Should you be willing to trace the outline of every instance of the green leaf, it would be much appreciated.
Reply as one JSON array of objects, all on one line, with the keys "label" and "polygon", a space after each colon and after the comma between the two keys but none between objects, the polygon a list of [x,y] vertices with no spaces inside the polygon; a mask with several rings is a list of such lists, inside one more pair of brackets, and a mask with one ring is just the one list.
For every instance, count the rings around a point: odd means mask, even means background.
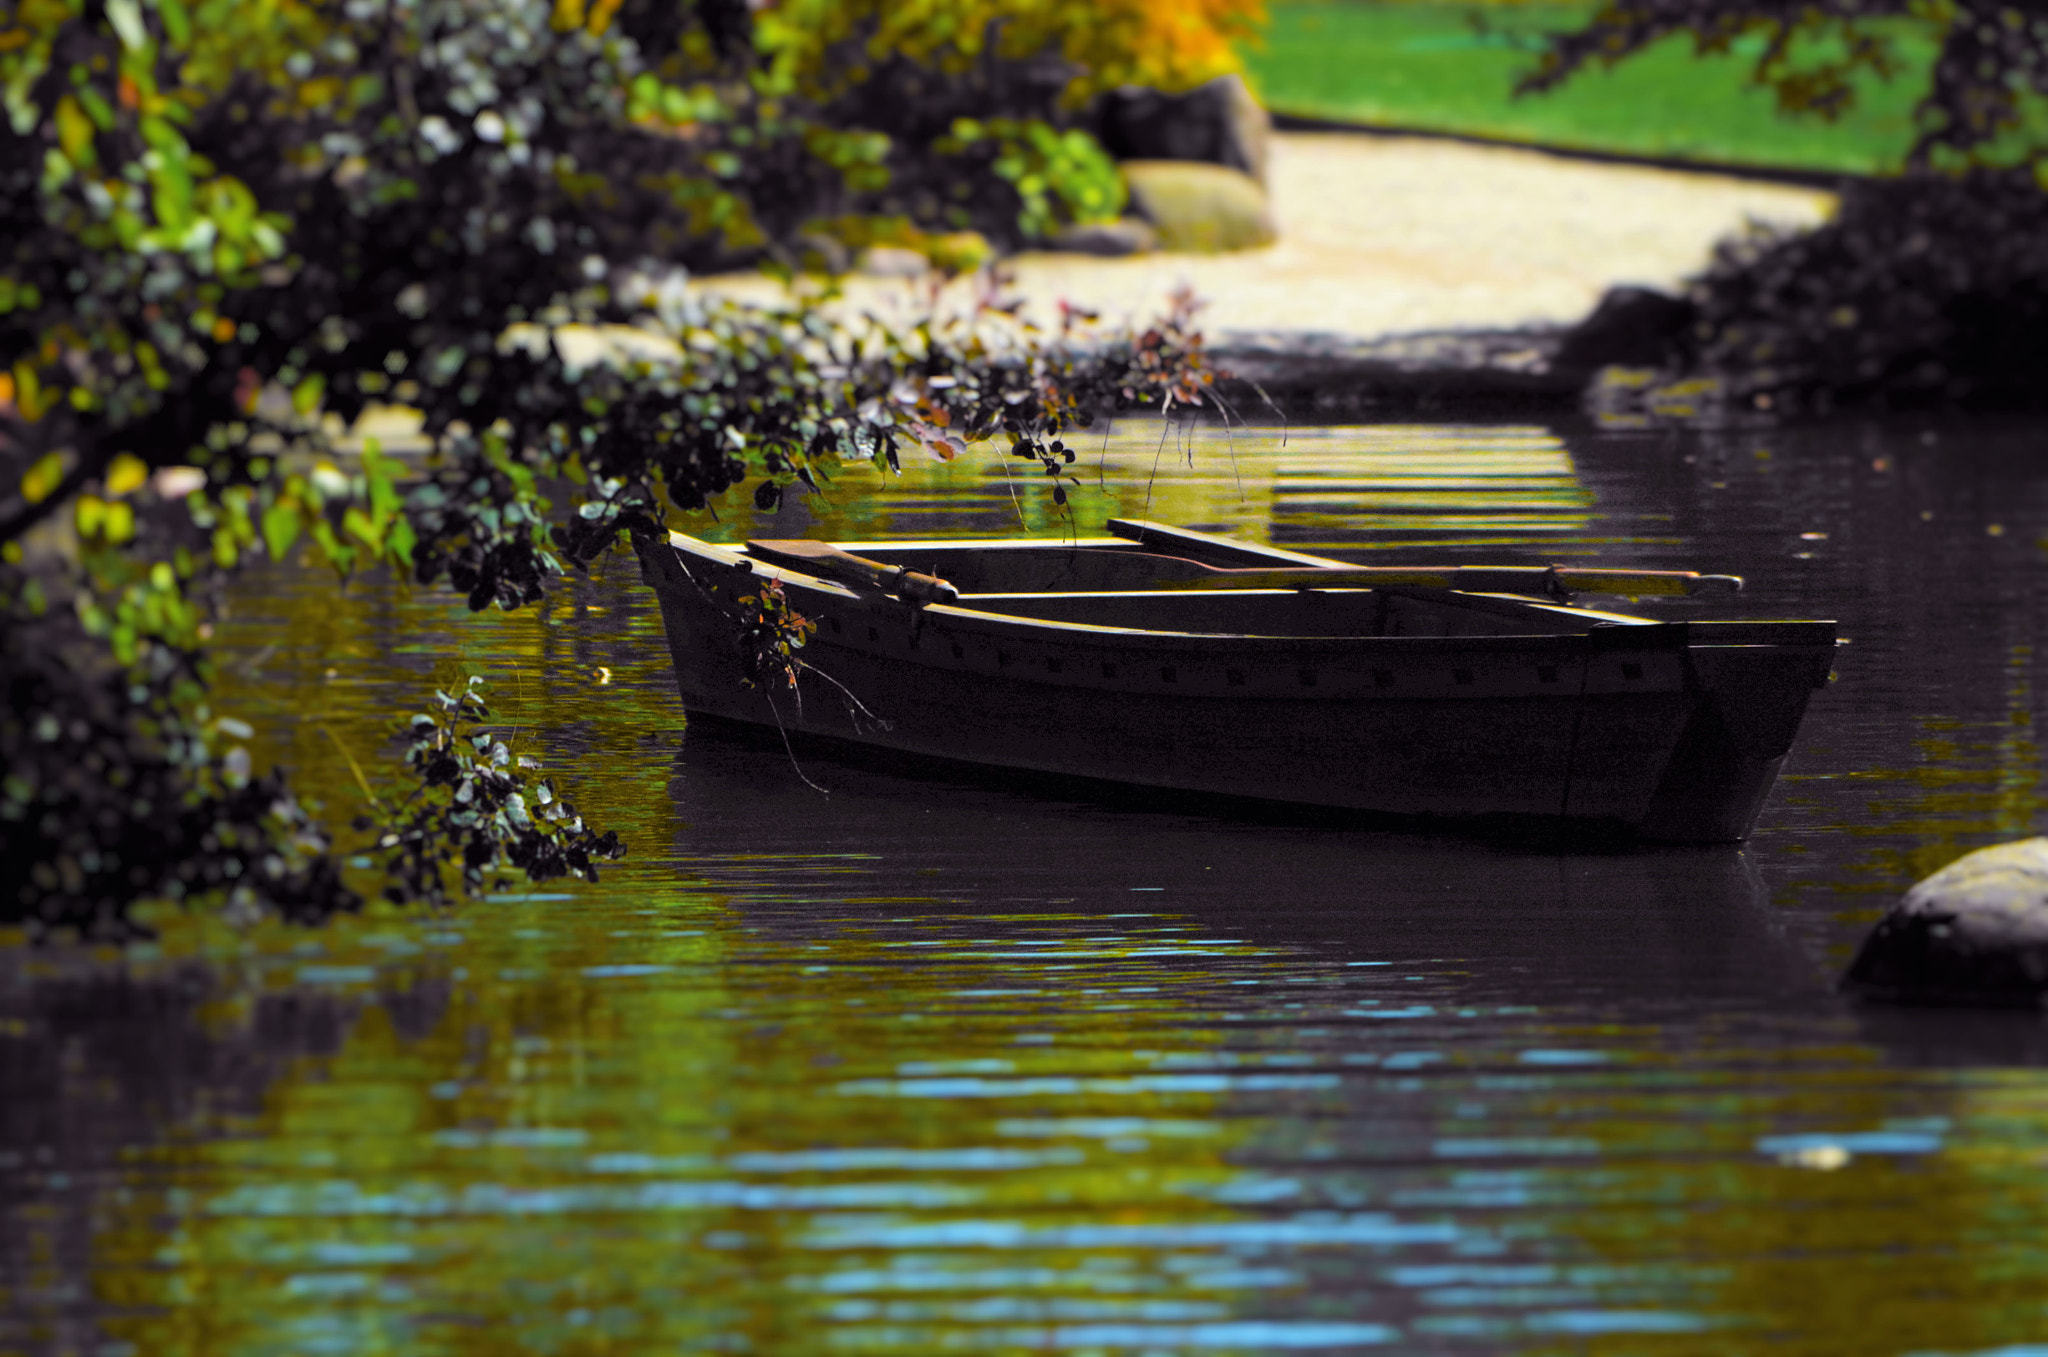
[{"label": "green leaf", "polygon": [[389,555],[409,569],[414,563],[414,550],[417,544],[416,534],[408,520],[401,515],[393,521],[386,533],[385,546]]},{"label": "green leaf", "polygon": [[36,504],[48,497],[62,479],[65,468],[63,453],[52,451],[37,461],[23,477],[20,487],[20,495],[27,504]]},{"label": "green leaf", "polygon": [[164,229],[173,235],[183,234],[193,222],[193,183],[185,164],[179,159],[162,155],[151,173],[153,191],[152,204],[157,220]]},{"label": "green leaf", "polygon": [[112,109],[98,92],[89,86],[79,88],[78,95],[81,104],[97,128],[103,132],[112,131],[116,122]]},{"label": "green leaf", "polygon": [[365,543],[373,553],[382,554],[385,534],[383,528],[359,507],[351,506],[344,512],[343,529]]},{"label": "green leaf", "polygon": [[189,14],[182,0],[157,0],[157,7],[167,34],[176,46],[182,48],[189,44],[191,37],[191,24]]},{"label": "green leaf", "polygon": [[134,537],[134,511],[132,505],[118,501],[106,505],[101,530],[105,540],[111,545],[121,545]]},{"label": "green leaf", "polygon": [[76,98],[68,94],[59,99],[55,113],[60,150],[71,164],[83,168],[96,162],[96,154],[93,143],[94,129],[93,123]]},{"label": "green leaf", "polygon": [[320,545],[327,560],[337,570],[345,574],[353,569],[358,555],[356,549],[348,546],[337,537],[329,523],[323,518],[315,518],[310,525],[310,532],[316,542]]},{"label": "green leaf", "polygon": [[302,515],[297,505],[290,503],[276,503],[267,508],[262,515],[262,533],[273,560],[281,560],[296,541],[303,528]]}]

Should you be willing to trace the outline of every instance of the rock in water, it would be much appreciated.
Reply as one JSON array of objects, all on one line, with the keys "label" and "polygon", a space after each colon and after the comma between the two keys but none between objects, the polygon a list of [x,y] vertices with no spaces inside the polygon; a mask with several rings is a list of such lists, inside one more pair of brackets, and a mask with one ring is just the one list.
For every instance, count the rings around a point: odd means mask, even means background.
[{"label": "rock in water", "polygon": [[1999,1006],[2048,1006],[2048,838],[2036,838],[1986,848],[1965,856],[1915,885],[1869,935],[1843,979],[1843,989],[1863,997],[1894,1002]]},{"label": "rock in water", "polygon": [[1266,183],[1270,118],[1238,75],[1225,75],[1178,95],[1138,86],[1121,87],[1106,94],[1099,113],[1100,141],[1118,160],[1180,160],[1218,164],[1244,172],[1262,185]]},{"label": "rock in water", "polygon": [[1223,166],[1186,161],[1127,161],[1122,167],[1135,210],[1154,226],[1164,249],[1206,253],[1244,249],[1269,244],[1277,237],[1265,193],[1252,177]]}]

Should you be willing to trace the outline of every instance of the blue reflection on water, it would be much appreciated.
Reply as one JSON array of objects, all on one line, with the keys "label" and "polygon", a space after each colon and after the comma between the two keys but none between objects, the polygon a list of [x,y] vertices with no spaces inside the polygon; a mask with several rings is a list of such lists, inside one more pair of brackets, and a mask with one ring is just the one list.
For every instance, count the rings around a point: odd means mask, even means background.
[{"label": "blue reflection on water", "polygon": [[[2,1349],[60,1350],[45,1332],[158,1335],[156,1317],[200,1313],[217,1352],[473,1350],[485,1332],[538,1351],[1085,1349],[1121,1352],[1371,1347],[1446,1353],[1607,1350],[1685,1357],[1721,1346],[1833,1354],[1894,1332],[1930,1356],[2037,1357],[2048,1280],[2040,1026],[1851,1012],[1828,989],[1850,943],[1899,886],[1946,853],[2041,824],[2038,655],[2048,654],[2048,490],[2033,429],[2006,440],[2032,460],[2007,472],[1893,429],[1562,439],[1547,430],[1318,431],[1262,489],[1211,496],[1219,526],[1315,549],[1605,562],[1741,570],[1758,612],[1844,616],[1855,639],[1748,848],[1614,851],[1194,815],[835,765],[829,800],[794,779],[785,753],[680,731],[657,620],[618,579],[588,587],[605,612],[489,620],[512,668],[575,718],[550,766],[595,767],[586,810],[627,817],[635,852],[594,892],[509,896],[450,921],[379,922],[248,963],[265,980],[217,1012],[177,1006],[177,985],[70,989],[25,971],[0,984],[7,1093],[0,1103]],[[385,594],[361,632],[303,649],[312,676],[340,649],[455,659],[434,611]],[[376,695],[305,686],[363,740],[382,738]],[[258,630],[313,598],[283,574],[238,605]],[[1001,526],[938,495],[897,525]],[[567,680],[600,659],[618,675],[599,703]],[[1794,556],[1801,532],[1826,530],[1826,552]]]}]

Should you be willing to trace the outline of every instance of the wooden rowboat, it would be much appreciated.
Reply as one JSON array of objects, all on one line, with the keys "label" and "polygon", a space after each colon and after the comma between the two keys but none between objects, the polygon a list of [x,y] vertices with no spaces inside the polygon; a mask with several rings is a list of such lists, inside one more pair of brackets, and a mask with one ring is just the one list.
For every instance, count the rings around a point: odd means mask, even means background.
[{"label": "wooden rowboat", "polygon": [[[642,572],[658,595],[686,711],[925,757],[1068,778],[1401,816],[1528,817],[1622,828],[1658,841],[1728,842],[1747,836],[1801,722],[1810,692],[1828,681],[1837,636],[1833,621],[1656,621],[1574,605],[1572,593],[1688,593],[1740,587],[1732,577],[1560,568],[1366,568],[1148,523],[1113,519],[1113,537],[1075,541],[751,542],[741,551],[677,535],[641,547]],[[749,684],[736,616],[774,580],[793,609],[815,623],[796,684]]]}]

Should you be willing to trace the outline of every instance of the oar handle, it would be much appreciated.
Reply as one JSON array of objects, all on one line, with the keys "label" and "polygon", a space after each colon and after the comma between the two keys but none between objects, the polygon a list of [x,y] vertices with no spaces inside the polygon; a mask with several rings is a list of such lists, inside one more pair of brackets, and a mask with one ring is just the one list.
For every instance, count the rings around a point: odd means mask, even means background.
[{"label": "oar handle", "polygon": [[1745,586],[1742,576],[1722,574],[1705,574],[1689,571],[1635,571],[1616,569],[1557,568],[1556,575],[1561,585],[1568,591],[1631,595],[1674,594],[1691,595],[1738,592]]},{"label": "oar handle", "polygon": [[827,543],[804,540],[759,540],[746,543],[749,554],[772,563],[787,565],[810,574],[884,591],[912,601],[947,604],[958,602],[958,590],[943,579],[865,558]]},{"label": "oar handle", "polygon": [[959,594],[955,587],[941,578],[899,567],[884,567],[887,582],[879,586],[905,599],[926,603],[953,604],[958,602]]}]

